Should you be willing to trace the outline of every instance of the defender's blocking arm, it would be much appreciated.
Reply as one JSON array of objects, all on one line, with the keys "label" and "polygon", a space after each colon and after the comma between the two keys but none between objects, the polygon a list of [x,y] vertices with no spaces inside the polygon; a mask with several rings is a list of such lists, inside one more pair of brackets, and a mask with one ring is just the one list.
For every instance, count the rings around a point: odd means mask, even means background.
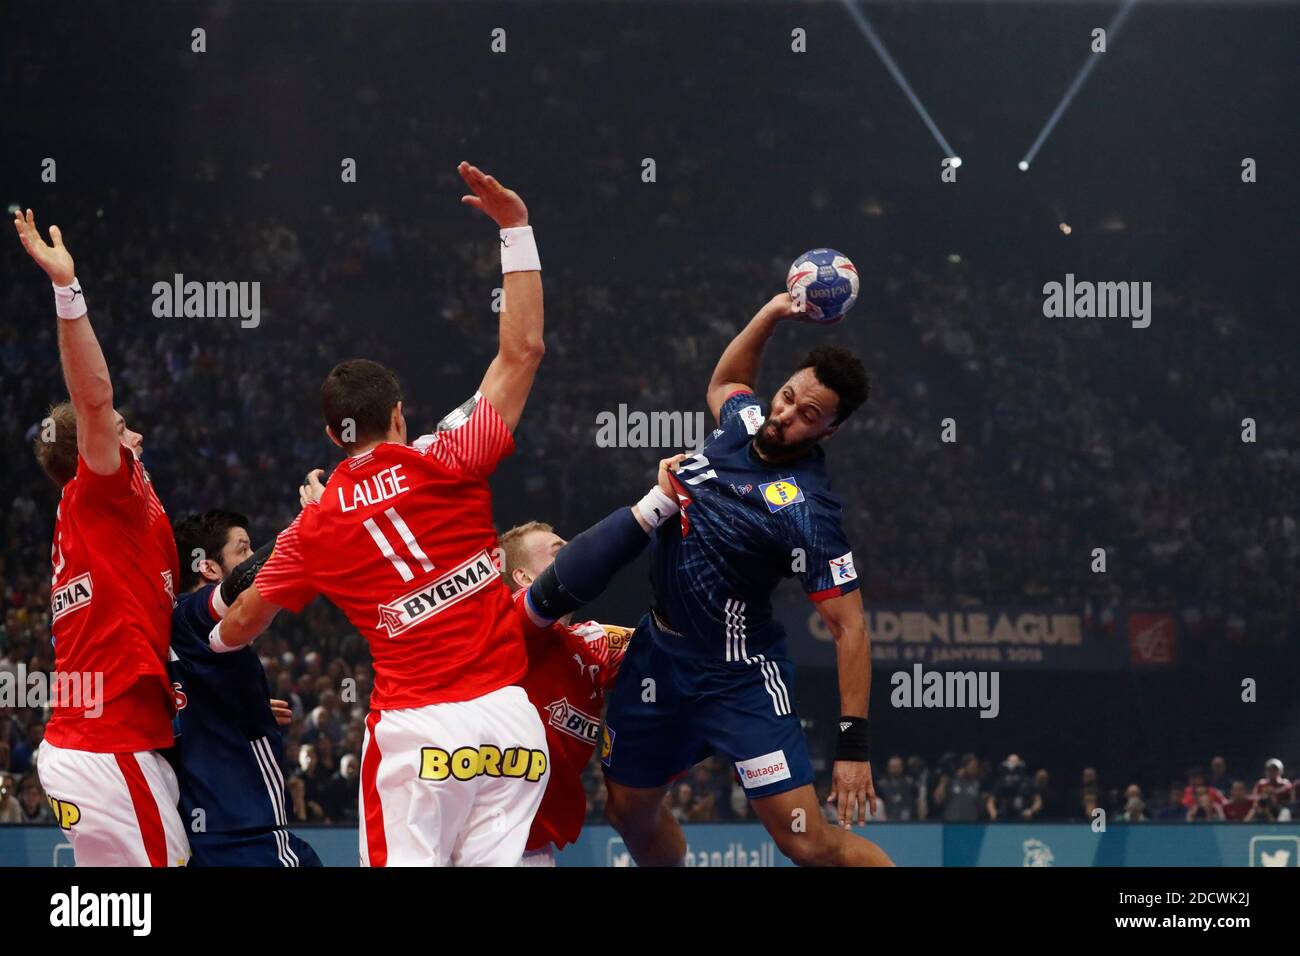
[{"label": "defender's blocking arm", "polygon": [[31,209],[25,213],[15,212],[14,225],[26,252],[49,276],[54,286],[58,324],[58,344],[63,374],[76,415],[78,452],[93,472],[103,475],[114,475],[121,467],[121,427],[113,403],[113,388],[105,358],[90,323],[84,296],[76,279],[72,257],[64,245],[59,227],[52,224],[49,233],[52,245],[42,240]]},{"label": "defender's blocking arm", "polygon": [[462,162],[457,169],[473,194],[462,197],[462,201],[491,217],[500,226],[503,278],[503,298],[499,329],[499,349],[483,379],[479,390],[512,432],[517,425],[544,353],[543,328],[543,298],[539,259],[526,208],[519,196],[476,167]]}]

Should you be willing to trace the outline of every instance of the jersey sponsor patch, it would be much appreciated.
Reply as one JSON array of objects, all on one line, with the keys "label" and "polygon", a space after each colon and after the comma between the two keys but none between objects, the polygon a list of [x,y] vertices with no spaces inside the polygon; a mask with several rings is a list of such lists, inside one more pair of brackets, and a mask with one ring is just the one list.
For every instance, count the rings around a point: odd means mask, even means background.
[{"label": "jersey sponsor patch", "polygon": [[487,586],[501,574],[487,551],[482,551],[440,577],[389,603],[378,605],[379,619],[378,626],[384,627],[392,638],[427,620],[439,612]]},{"label": "jersey sponsor patch", "polygon": [[602,731],[600,753],[601,761],[605,766],[609,766],[615,738],[615,731],[610,728],[606,725]]},{"label": "jersey sponsor patch", "polygon": [[599,737],[600,720],[574,707],[565,697],[546,706],[549,717],[548,724],[556,729],[585,743],[595,744]]},{"label": "jersey sponsor patch", "polygon": [[829,561],[829,566],[833,581],[837,584],[847,583],[857,579],[852,551]]},{"label": "jersey sponsor patch", "polygon": [[607,638],[608,646],[611,651],[617,651],[625,648],[629,645],[634,629],[616,625],[601,625],[605,632]]},{"label": "jersey sponsor patch", "polygon": [[739,414],[744,425],[749,435],[755,435],[762,425],[764,420],[761,406],[755,404],[743,407],[740,411]]},{"label": "jersey sponsor patch", "polygon": [[751,789],[791,778],[792,774],[783,749],[734,763],[744,789]]},{"label": "jersey sponsor patch", "polygon": [[56,589],[51,597],[52,621],[57,621],[66,614],[88,606],[93,596],[93,586],[90,573],[86,572],[74,578],[66,584]]},{"label": "jersey sponsor patch", "polygon": [[759,490],[772,514],[784,508],[794,504],[803,502],[805,498],[796,481],[792,478],[785,478],[759,485]]}]

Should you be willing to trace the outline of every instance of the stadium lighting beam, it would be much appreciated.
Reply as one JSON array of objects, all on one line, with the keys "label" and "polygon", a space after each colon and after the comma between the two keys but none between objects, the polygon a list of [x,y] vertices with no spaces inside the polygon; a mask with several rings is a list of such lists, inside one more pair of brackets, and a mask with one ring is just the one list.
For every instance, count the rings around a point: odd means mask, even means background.
[{"label": "stadium lighting beam", "polygon": [[[1027,152],[1018,164],[1018,169],[1026,172],[1042,146],[1088,77],[1104,54],[1092,52],[1088,57]],[[1138,0],[1125,0],[1106,28],[1106,41],[1108,46],[1118,34],[1123,24]]]},{"label": "stadium lighting beam", "polygon": [[[902,71],[895,62],[867,18],[852,0],[840,0],[859,29],[880,58],[885,67],[898,84],[942,150],[943,157],[958,157],[955,153],[911,87]],[[960,158],[955,158],[951,165],[955,167],[960,165]]]}]

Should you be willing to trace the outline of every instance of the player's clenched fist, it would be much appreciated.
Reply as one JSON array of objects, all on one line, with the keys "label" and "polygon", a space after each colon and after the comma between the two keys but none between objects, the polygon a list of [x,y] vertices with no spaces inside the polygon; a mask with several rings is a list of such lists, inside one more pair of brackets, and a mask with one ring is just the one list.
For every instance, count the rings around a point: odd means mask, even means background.
[{"label": "player's clenched fist", "polygon": [[473,194],[462,197],[462,202],[482,211],[491,218],[502,228],[525,226],[528,222],[527,208],[517,193],[503,186],[493,177],[466,162],[460,162],[457,170]]},{"label": "player's clenched fist", "polygon": [[15,212],[14,225],[24,248],[34,261],[44,270],[55,285],[63,287],[70,285],[75,277],[74,261],[63,243],[61,232],[57,226],[51,226],[49,231],[52,244],[47,244],[41,237],[36,225],[32,210],[27,209],[24,217],[22,211]]}]

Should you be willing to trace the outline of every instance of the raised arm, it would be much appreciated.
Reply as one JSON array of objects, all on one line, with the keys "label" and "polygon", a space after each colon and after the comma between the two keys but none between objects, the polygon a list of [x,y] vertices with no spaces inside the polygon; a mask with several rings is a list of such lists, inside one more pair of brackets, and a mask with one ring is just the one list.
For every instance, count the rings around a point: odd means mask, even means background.
[{"label": "raised arm", "polygon": [[457,169],[472,193],[461,200],[491,217],[501,229],[503,281],[503,301],[500,316],[498,353],[491,362],[479,389],[511,431],[516,428],[544,353],[543,330],[543,297],[539,262],[525,204],[518,195],[475,167],[462,162]]},{"label": "raised arm", "polygon": [[788,293],[783,292],[774,297],[760,309],[728,346],[717,363],[708,386],[707,395],[708,406],[715,419],[719,419],[721,407],[729,395],[740,389],[754,390],[762,351],[779,321],[798,315],[798,308]]},{"label": "raised arm", "polygon": [[77,418],[78,452],[94,472],[104,475],[115,474],[121,467],[119,425],[113,403],[113,389],[107,365],[89,319],[84,297],[76,280],[73,259],[64,245],[59,227],[50,226],[50,245],[40,237],[32,210],[25,213],[15,212],[14,225],[24,249],[47,274],[55,287],[56,307],[59,317],[57,338],[63,374]]}]

